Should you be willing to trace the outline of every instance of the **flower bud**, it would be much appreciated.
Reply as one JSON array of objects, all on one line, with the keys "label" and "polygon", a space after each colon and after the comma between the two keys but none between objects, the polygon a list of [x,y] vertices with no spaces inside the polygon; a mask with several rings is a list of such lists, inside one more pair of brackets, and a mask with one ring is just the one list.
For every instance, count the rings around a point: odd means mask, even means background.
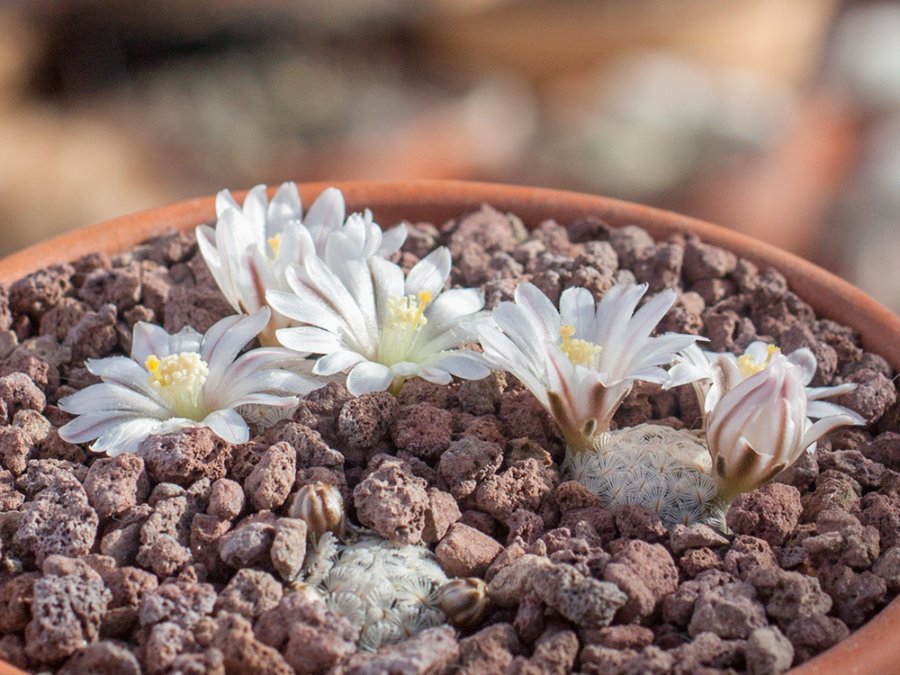
[{"label": "flower bud", "polygon": [[451,623],[457,627],[463,629],[474,627],[479,623],[486,613],[489,606],[486,583],[482,580],[477,578],[455,578],[444,584],[438,592],[438,604]]},{"label": "flower bud", "polygon": [[707,441],[713,464],[713,472],[719,486],[719,494],[727,501],[739,493],[752,490],[770,480],[793,463],[812,442],[804,436],[809,424],[807,417],[807,399],[802,370],[778,353],[765,368],[741,382],[720,399],[708,417]]},{"label": "flower bud", "polygon": [[333,485],[322,482],[313,482],[302,487],[297,493],[294,498],[289,511],[289,516],[303,520],[307,523],[309,538],[316,539],[326,532],[331,532],[338,536],[343,536],[346,523],[346,513],[342,496],[338,488]]}]

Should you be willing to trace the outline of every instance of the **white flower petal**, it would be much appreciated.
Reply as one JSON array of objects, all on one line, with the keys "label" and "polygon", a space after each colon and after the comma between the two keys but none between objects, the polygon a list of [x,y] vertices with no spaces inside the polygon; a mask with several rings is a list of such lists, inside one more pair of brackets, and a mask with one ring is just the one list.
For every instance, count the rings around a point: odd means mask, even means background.
[{"label": "white flower petal", "polygon": [[401,248],[406,239],[408,234],[406,223],[401,223],[383,233],[381,245],[375,254],[385,258],[390,256]]},{"label": "white flower petal", "polygon": [[140,364],[144,364],[149,356],[154,355],[160,358],[170,354],[171,350],[169,345],[171,336],[160,326],[145,322],[139,322],[134,325],[131,353],[132,358]]},{"label": "white flower petal", "polygon": [[341,372],[366,360],[365,357],[356,352],[348,350],[340,350],[331,353],[318,359],[313,370],[314,374],[325,376],[330,376]]},{"label": "white flower petal", "polygon": [[127,413],[103,411],[80,415],[58,429],[58,436],[67,443],[77,444],[84,443],[96,439],[113,428],[126,422],[146,417],[138,413]]},{"label": "white flower petal", "polygon": [[215,388],[226,369],[236,358],[244,346],[257,336],[268,323],[271,313],[268,307],[263,307],[252,315],[240,317],[227,317],[214,324],[203,337],[200,350],[201,357],[207,364],[209,368],[209,375],[207,379],[207,386]]},{"label": "white flower petal", "polygon": [[345,220],[345,205],[342,193],[335,188],[328,188],[321,193],[307,212],[304,223],[314,236],[314,241],[317,251],[322,255],[328,234],[338,229]]},{"label": "white flower petal", "polygon": [[421,334],[421,340],[429,340],[438,335],[459,326],[463,319],[480,311],[484,305],[484,295],[479,289],[451,289],[444,292],[431,303],[426,310],[425,314],[427,322]]},{"label": "white flower petal", "polygon": [[[163,425],[159,420],[151,418],[135,418],[121,423],[103,433],[91,446],[91,450],[95,452],[104,452],[111,456],[123,453],[136,453],[141,443],[152,434],[158,433]],[[174,431],[171,425],[166,425],[167,431]],[[182,426],[188,426],[191,421],[185,420]]]},{"label": "white flower petal", "polygon": [[428,366],[441,368],[456,377],[469,380],[478,380],[490,375],[490,369],[486,366],[482,355],[475,352],[458,350],[441,354],[429,363]]},{"label": "white flower petal", "polygon": [[343,344],[333,333],[318,327],[308,326],[281,329],[277,333],[278,340],[286,348],[306,354],[327,354],[342,348]]},{"label": "white flower petal", "polygon": [[563,291],[560,297],[560,318],[562,323],[573,326],[575,330],[575,337],[585,337],[589,339],[591,335],[595,313],[595,304],[592,293],[585,288],[573,287]]},{"label": "white flower petal", "polygon": [[452,379],[451,374],[442,368],[432,367],[421,367],[418,372],[418,376],[427,381],[436,384],[444,386],[449,384]]},{"label": "white flower petal", "polygon": [[240,415],[234,409],[226,409],[213,412],[202,420],[201,424],[211,429],[214,433],[227,442],[234,444],[244,443],[249,440],[249,427]]},{"label": "white flower petal", "polygon": [[285,182],[280,185],[267,209],[266,220],[269,226],[267,234],[271,236],[281,234],[288,222],[301,220],[302,214],[301,200],[295,182]]},{"label": "white flower petal", "polygon": [[117,383],[107,382],[102,382],[78,391],[64,398],[59,401],[60,408],[71,414],[82,414],[103,411],[112,411],[138,413],[153,417],[161,418],[168,417],[171,413],[169,409],[158,402],[135,390]]},{"label": "white flower petal", "polygon": [[267,302],[275,311],[294,320],[299,323],[305,323],[320,327],[326,330],[335,331],[342,329],[344,325],[343,322],[333,309],[311,293],[308,289],[300,291],[303,295],[274,290],[267,291]]},{"label": "white flower petal", "polygon": [[394,378],[390,368],[382,364],[366,361],[357,364],[349,373],[346,385],[348,390],[356,397],[368,393],[387,390]]},{"label": "white flower petal", "polygon": [[432,298],[436,298],[441,292],[449,275],[451,266],[451,259],[449,251],[446,247],[440,247],[430,253],[413,266],[406,278],[405,289],[405,294],[415,296],[422,292],[430,293]]},{"label": "white flower petal", "polygon": [[526,282],[518,285],[514,294],[516,306],[520,308],[541,327],[546,339],[555,340],[559,337],[561,322],[559,313],[548,298],[533,284]]}]

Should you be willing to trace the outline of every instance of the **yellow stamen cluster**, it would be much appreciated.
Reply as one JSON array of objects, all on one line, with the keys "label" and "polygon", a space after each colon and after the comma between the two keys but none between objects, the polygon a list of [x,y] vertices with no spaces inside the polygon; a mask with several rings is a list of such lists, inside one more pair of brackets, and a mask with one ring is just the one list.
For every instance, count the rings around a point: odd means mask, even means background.
[{"label": "yellow stamen cluster", "polygon": [[589,367],[593,367],[597,362],[597,358],[602,349],[602,346],[580,339],[573,339],[575,332],[574,326],[568,325],[563,325],[560,330],[560,334],[562,341],[560,346],[562,350],[573,364]]},{"label": "yellow stamen cluster", "polygon": [[149,380],[151,385],[170,406],[177,416],[198,420],[205,418],[202,397],[203,389],[208,373],[208,367],[197,352],[182,352],[160,358],[152,354],[146,359],[145,366],[150,376]]},{"label": "yellow stamen cluster", "polygon": [[389,298],[385,320],[380,338],[376,361],[389,366],[407,360],[419,330],[427,324],[427,318],[424,313],[432,298],[431,292],[423,290],[416,295],[412,295]]},{"label": "yellow stamen cluster", "polygon": [[272,237],[268,238],[267,242],[269,246],[272,253],[272,259],[276,258],[278,255],[282,235],[279,234]]},{"label": "yellow stamen cluster", "polygon": [[427,323],[427,319],[424,315],[425,310],[432,299],[432,294],[428,291],[422,290],[415,296],[391,297],[388,301],[388,308],[386,326],[391,329],[411,329],[416,330],[422,327]]},{"label": "yellow stamen cluster", "polygon": [[773,356],[781,350],[774,345],[768,345],[767,353],[764,361],[755,361],[752,356],[748,354],[741,355],[737,360],[737,365],[743,377],[747,378],[764,370],[769,364]]}]

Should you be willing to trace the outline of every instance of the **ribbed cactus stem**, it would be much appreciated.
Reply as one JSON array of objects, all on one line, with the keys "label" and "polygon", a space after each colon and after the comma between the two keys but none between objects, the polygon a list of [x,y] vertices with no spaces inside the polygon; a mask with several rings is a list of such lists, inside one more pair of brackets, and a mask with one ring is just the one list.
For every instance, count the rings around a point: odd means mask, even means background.
[{"label": "ribbed cactus stem", "polygon": [[439,591],[449,580],[426,547],[392,543],[368,532],[344,544],[339,544],[331,532],[326,531],[307,554],[305,565],[305,582],[322,594],[330,609],[344,617],[358,630],[357,644],[361,650],[374,651],[383,645],[400,641],[424,629],[448,623],[447,617],[439,605]]},{"label": "ribbed cactus stem", "polygon": [[722,502],[712,475],[710,457],[702,437],[695,432],[650,424],[644,424],[601,434],[597,437],[595,447],[589,451],[569,452],[563,468],[564,475],[581,483],[601,498],[607,507],[613,509],[626,504],[639,504],[658,514],[666,527],[700,522],[721,526],[723,517]]}]

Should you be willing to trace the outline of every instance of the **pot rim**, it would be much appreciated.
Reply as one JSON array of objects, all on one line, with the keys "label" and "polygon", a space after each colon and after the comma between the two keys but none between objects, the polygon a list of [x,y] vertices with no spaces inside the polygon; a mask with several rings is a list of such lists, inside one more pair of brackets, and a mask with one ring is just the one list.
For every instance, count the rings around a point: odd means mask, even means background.
[{"label": "pot rim", "polygon": [[[378,221],[388,226],[403,220],[439,223],[486,204],[518,216],[531,228],[552,217],[563,224],[593,215],[612,226],[638,225],[658,239],[674,233],[696,233],[703,241],[729,250],[763,268],[770,265],[784,275],[793,291],[813,308],[818,316],[849,325],[860,332],[864,348],[885,357],[895,370],[900,370],[900,317],[843,279],[795,255],[739,233],[677,213],[595,195],[549,189],[465,181],[423,180],[396,182],[360,181],[303,183],[298,185],[303,202],[308,204],[325,188],[335,186],[343,192],[349,211],[370,208]],[[215,196],[206,196],[144,211],[81,228],[29,247],[0,260],[0,282],[7,285],[43,267],[74,260],[90,252],[119,253],[147,239],[173,230],[188,231],[197,225],[215,221]],[[900,641],[881,639],[900,627],[900,596],[874,618],[837,645],[789,672],[795,675],[812,675],[853,670],[857,673],[888,673],[900,660]],[[24,672],[0,660],[0,675],[20,675]]]}]

